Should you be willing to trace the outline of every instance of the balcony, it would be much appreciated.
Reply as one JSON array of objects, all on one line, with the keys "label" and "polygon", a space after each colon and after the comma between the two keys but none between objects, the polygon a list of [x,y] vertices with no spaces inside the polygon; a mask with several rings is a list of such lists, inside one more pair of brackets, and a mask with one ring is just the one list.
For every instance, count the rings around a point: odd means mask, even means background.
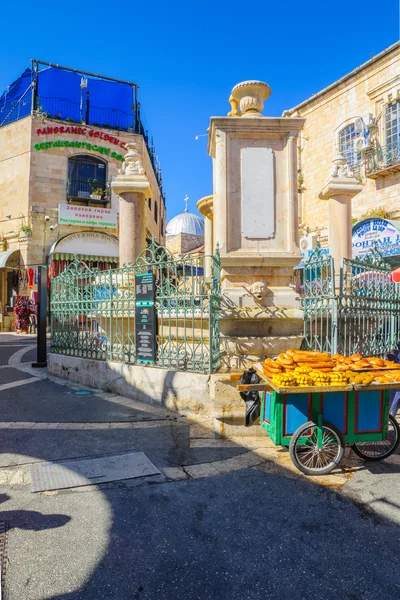
[{"label": "balcony", "polygon": [[400,170],[400,142],[395,142],[389,145],[382,146],[375,150],[368,152],[365,156],[365,173],[366,177],[375,179]]},{"label": "balcony", "polygon": [[110,201],[110,189],[107,185],[98,183],[94,180],[73,179],[69,178],[67,181],[66,197],[69,204],[91,205],[96,205],[107,206]]}]

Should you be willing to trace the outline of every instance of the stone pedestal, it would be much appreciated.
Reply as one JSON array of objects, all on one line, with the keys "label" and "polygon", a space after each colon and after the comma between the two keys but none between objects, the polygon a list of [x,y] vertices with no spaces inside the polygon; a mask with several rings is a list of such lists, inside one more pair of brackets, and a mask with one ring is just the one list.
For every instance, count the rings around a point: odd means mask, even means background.
[{"label": "stone pedestal", "polygon": [[214,158],[213,223],[214,248],[218,241],[221,254],[223,299],[221,324],[222,346],[226,348],[223,359],[227,368],[242,368],[253,356],[273,355],[282,350],[281,336],[290,341],[286,348],[299,345],[301,340],[302,316],[294,291],[290,285],[294,267],[300,262],[297,185],[297,137],[305,120],[297,118],[265,118],[260,113],[264,99],[271,93],[268,85],[261,82],[245,82],[232,89],[232,96],[240,105],[242,116],[211,117],[208,152]]},{"label": "stone pedestal", "polygon": [[111,185],[113,190],[120,198],[119,231],[119,262],[120,266],[129,263],[133,263],[146,246],[145,229],[145,197],[151,197],[151,188],[142,165],[141,156],[139,152],[139,145],[136,143],[127,143],[128,153],[126,154],[123,169],[120,170],[118,175]]},{"label": "stone pedestal", "polygon": [[351,168],[347,166],[345,158],[340,154],[334,159],[332,169],[326,184],[319,195],[320,200],[328,200],[328,244],[330,255],[334,258],[336,288],[339,282],[341,258],[352,259],[352,217],[351,202],[352,198],[362,190],[362,185],[358,184],[356,179],[351,172]]}]

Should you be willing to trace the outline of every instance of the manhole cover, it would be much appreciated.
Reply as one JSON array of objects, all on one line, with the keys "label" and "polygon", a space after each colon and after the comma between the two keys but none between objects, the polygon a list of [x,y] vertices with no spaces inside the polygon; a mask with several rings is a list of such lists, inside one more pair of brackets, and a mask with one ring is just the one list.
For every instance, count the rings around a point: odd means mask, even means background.
[{"label": "manhole cover", "polygon": [[78,391],[74,392],[74,395],[81,396],[86,396],[94,394],[92,393],[94,392],[83,390]]},{"label": "manhole cover", "polygon": [[39,492],[48,490],[63,489],[135,478],[161,474],[160,472],[143,452],[129,452],[124,454],[67,461],[59,463],[35,463],[31,465],[32,492]]}]

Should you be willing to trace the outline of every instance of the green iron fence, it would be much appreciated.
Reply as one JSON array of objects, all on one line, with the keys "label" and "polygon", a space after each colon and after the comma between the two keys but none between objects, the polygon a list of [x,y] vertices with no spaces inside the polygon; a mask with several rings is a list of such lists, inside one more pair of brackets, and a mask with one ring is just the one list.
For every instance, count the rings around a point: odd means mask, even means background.
[{"label": "green iron fence", "polygon": [[[151,244],[139,257],[134,264],[106,271],[92,270],[83,262],[76,258],[64,272],[52,280],[50,305],[51,321],[51,352],[79,357],[122,362],[128,364],[136,364],[135,341],[135,274],[154,273],[156,282],[155,301],[157,320],[157,354],[154,366],[169,369],[208,372],[216,372],[220,365],[219,320],[221,292],[220,287],[220,261],[218,248],[213,257],[172,256],[169,251],[152,240]],[[205,281],[204,264],[207,259],[211,261],[212,268],[210,281]]]},{"label": "green iron fence", "polygon": [[356,353],[360,353],[365,356],[383,356],[393,349],[400,340],[400,285],[390,280],[391,268],[375,248],[367,255],[354,260],[342,259],[339,274],[335,274],[334,262],[331,256],[322,253],[318,246],[306,264],[305,262],[300,302],[303,310],[304,326],[304,347],[309,349],[334,353],[339,352],[347,356]]}]

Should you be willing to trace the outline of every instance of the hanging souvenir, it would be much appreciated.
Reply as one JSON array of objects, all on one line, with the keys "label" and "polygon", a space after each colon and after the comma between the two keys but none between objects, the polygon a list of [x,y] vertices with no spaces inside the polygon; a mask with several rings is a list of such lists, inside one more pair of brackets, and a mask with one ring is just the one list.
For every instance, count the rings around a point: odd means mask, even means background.
[{"label": "hanging souvenir", "polygon": [[34,277],[34,270],[31,268],[29,268],[27,274],[28,272],[28,287],[31,288],[33,287]]}]

